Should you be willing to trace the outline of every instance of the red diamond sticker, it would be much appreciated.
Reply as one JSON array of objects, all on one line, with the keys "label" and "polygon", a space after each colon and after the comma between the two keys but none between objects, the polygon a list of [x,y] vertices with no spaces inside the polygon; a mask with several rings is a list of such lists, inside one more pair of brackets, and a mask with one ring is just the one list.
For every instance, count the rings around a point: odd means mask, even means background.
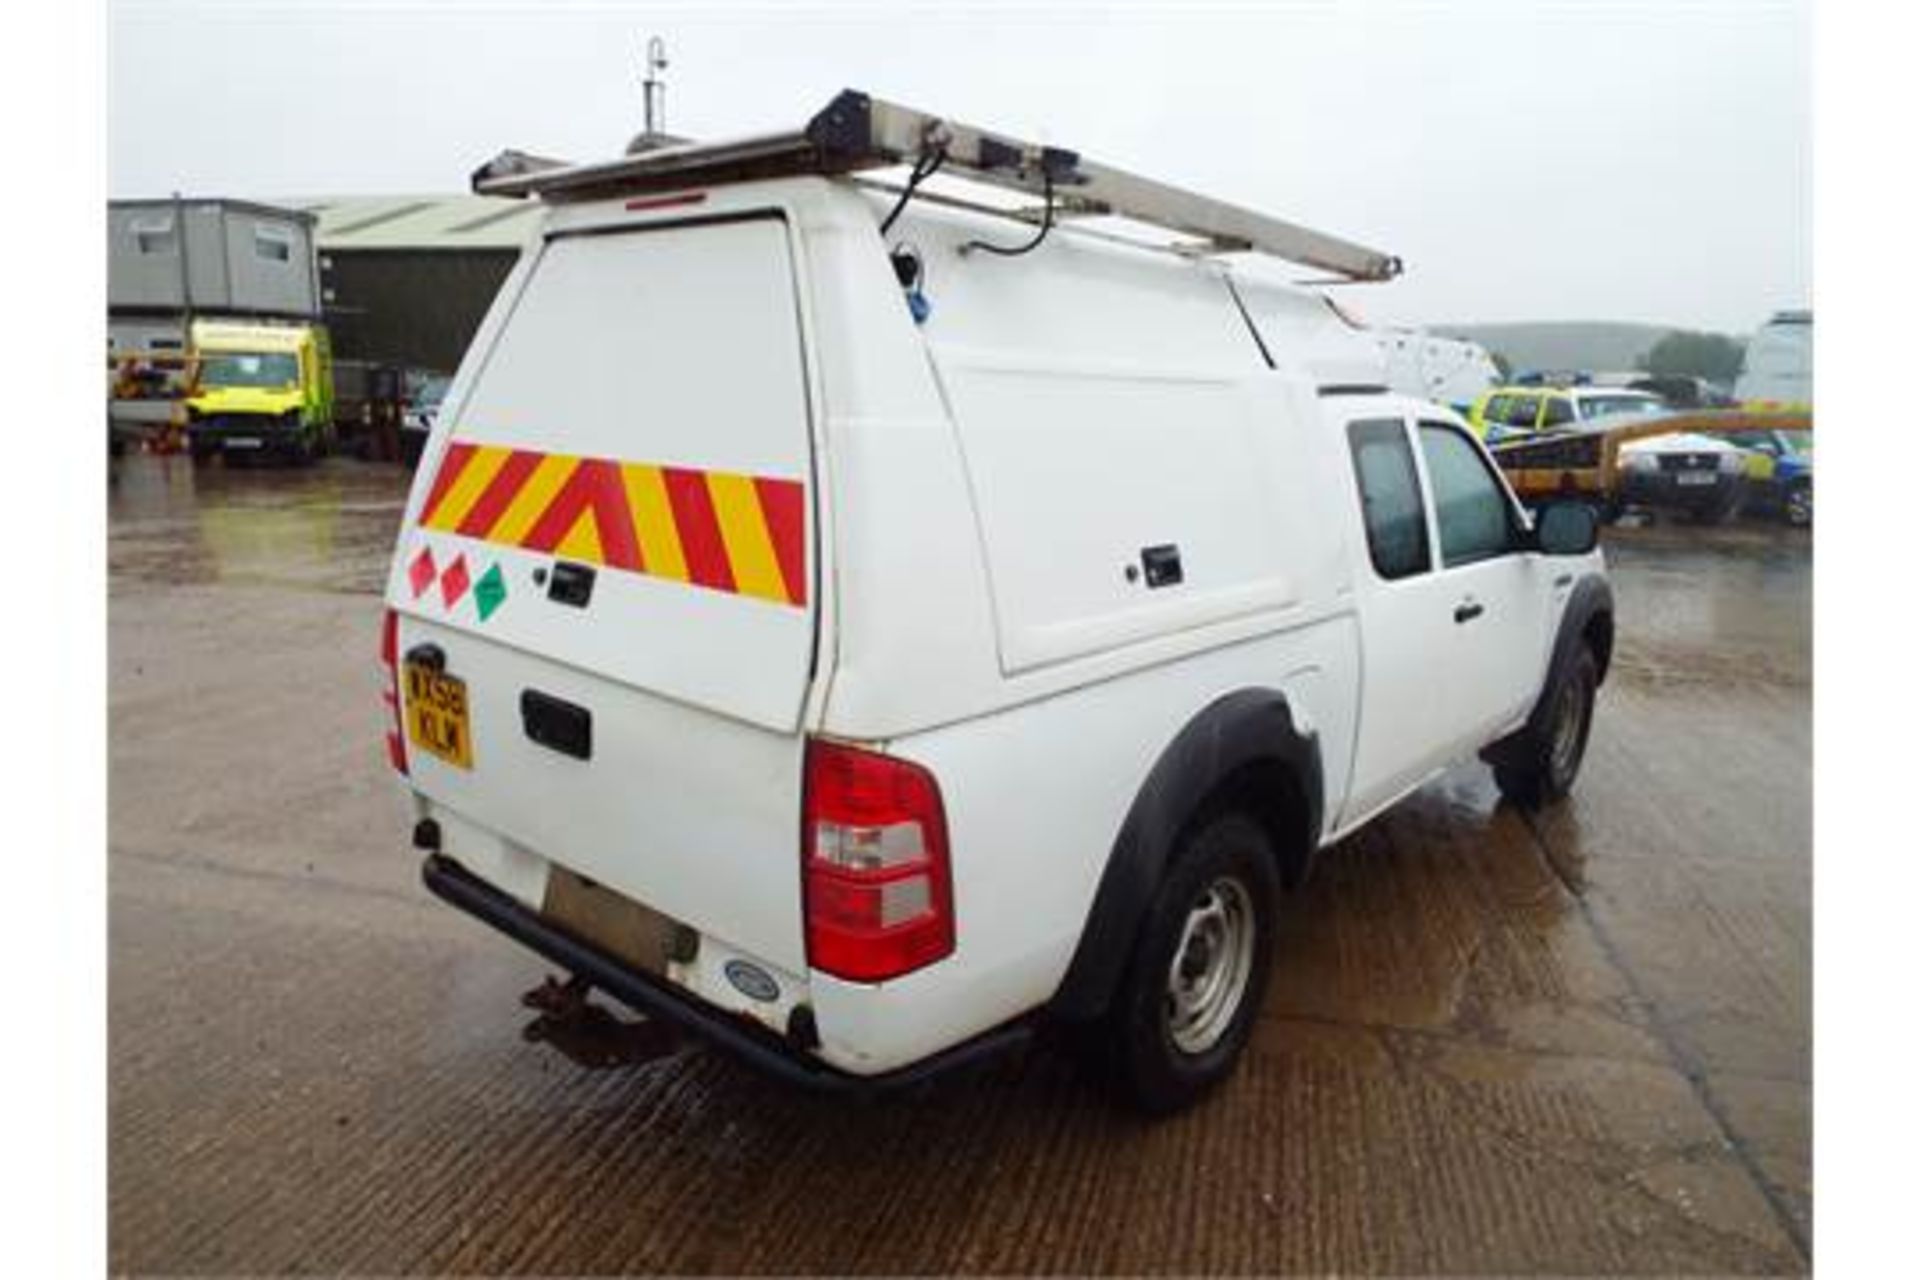
[{"label": "red diamond sticker", "polygon": [[464,596],[470,584],[469,574],[463,553],[440,574],[440,586],[445,605],[450,609]]},{"label": "red diamond sticker", "polygon": [[408,576],[414,599],[418,600],[425,590],[431,586],[437,574],[437,569],[429,548],[423,548],[411,562],[408,569]]}]

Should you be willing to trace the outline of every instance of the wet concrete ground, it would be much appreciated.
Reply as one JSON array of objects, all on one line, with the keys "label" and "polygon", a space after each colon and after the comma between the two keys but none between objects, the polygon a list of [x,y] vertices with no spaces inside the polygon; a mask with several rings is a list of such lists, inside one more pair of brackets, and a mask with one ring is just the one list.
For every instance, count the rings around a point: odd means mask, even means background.
[{"label": "wet concrete ground", "polygon": [[634,1068],[591,1070],[521,1035],[544,965],[426,895],[379,745],[376,601],[405,480],[392,470],[333,461],[310,473],[234,472],[133,457],[110,496],[110,1263],[117,1272],[1101,1271],[1804,1272],[1811,1230],[1810,549],[1806,536],[1766,527],[1611,530],[1621,632],[1582,781],[1570,804],[1533,820],[1499,804],[1483,769],[1463,768],[1328,855],[1290,912],[1257,1042],[1231,1084],[1196,1112],[1153,1125],[1115,1111],[1061,1059],[1041,1049],[902,1101],[861,1107],[796,1093],[698,1047]]}]

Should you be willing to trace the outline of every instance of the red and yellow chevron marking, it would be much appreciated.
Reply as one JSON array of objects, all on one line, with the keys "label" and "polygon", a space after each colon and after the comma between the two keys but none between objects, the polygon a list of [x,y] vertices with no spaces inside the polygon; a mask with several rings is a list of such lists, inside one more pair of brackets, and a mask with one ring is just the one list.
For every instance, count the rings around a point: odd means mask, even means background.
[{"label": "red and yellow chevron marking", "polygon": [[805,487],[800,481],[540,452],[453,441],[443,457],[419,519],[421,527],[790,605],[806,604],[805,539]]}]

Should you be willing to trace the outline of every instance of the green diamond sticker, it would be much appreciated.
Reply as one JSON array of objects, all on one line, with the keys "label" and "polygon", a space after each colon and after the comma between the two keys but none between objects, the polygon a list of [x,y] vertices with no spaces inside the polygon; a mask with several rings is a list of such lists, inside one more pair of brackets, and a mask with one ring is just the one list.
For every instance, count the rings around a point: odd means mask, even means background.
[{"label": "green diamond sticker", "polygon": [[507,592],[504,576],[497,561],[488,569],[474,585],[473,592],[480,620],[484,622],[505,600]]}]

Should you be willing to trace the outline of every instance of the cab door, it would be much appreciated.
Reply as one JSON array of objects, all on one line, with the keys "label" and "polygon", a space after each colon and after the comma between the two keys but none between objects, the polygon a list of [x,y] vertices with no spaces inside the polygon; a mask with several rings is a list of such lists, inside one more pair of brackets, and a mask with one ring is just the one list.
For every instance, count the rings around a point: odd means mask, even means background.
[{"label": "cab door", "polygon": [[1359,613],[1362,672],[1357,740],[1351,781],[1338,825],[1350,826],[1433,776],[1452,758],[1454,733],[1444,691],[1456,626],[1451,614],[1457,585],[1440,579],[1415,443],[1407,419],[1376,407],[1356,411],[1344,425],[1361,531],[1349,544],[1366,547],[1368,563],[1355,576],[1356,605]]},{"label": "cab door", "polygon": [[1444,704],[1445,732],[1456,756],[1470,754],[1525,718],[1537,695],[1544,672],[1546,630],[1553,586],[1543,578],[1553,569],[1532,551],[1521,512],[1488,457],[1467,431],[1451,423],[1422,418],[1415,427],[1437,564],[1432,576],[1447,622],[1435,654],[1441,664],[1433,695]]}]

